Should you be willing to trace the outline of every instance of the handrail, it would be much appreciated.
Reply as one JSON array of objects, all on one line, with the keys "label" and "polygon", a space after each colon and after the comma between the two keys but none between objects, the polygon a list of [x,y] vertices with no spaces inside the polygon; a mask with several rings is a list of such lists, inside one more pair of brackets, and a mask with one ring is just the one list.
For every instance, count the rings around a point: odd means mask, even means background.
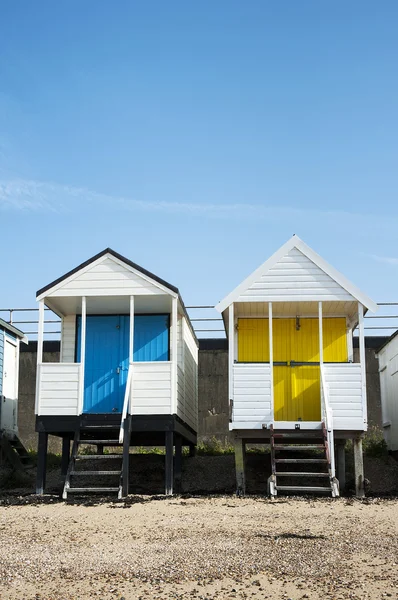
[{"label": "handrail", "polygon": [[321,403],[322,417],[324,421],[326,426],[330,460],[331,470],[331,475],[333,479],[335,476],[335,467],[334,444],[333,416],[333,411],[329,404],[328,388],[326,383],[323,365],[320,366],[321,388]]},{"label": "handrail", "polygon": [[124,432],[125,422],[129,409],[131,395],[133,366],[130,362],[129,366],[125,393],[123,407],[119,437],[119,443],[123,443],[124,437]]}]

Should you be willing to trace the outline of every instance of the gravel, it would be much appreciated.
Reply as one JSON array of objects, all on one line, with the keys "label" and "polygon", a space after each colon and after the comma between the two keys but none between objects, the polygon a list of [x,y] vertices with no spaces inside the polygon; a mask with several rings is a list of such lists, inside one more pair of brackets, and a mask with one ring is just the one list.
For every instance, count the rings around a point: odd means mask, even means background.
[{"label": "gravel", "polygon": [[0,599],[66,600],[95,598],[125,600],[148,598],[166,599],[179,598],[221,599],[226,598],[359,598],[368,599],[389,597],[398,598],[398,499],[373,499],[361,501],[350,499],[278,499],[273,501],[258,497],[237,498],[233,496],[175,498],[132,496],[125,501],[83,499],[69,503],[61,502],[55,497],[9,496],[0,501]]}]

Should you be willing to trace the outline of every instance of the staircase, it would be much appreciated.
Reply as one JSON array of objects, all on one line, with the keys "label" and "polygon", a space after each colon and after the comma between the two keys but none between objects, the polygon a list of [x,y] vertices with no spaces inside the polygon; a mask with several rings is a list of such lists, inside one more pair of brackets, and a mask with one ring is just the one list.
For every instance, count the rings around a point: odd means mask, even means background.
[{"label": "staircase", "polygon": [[[81,422],[80,428],[76,431],[62,495],[63,499],[67,498],[69,494],[110,494],[115,493],[118,497],[122,497],[123,483],[122,479],[123,473],[123,452],[110,454],[102,452],[105,447],[115,448],[124,446],[119,441],[119,428],[116,429],[114,424],[99,424],[87,425]],[[85,454],[83,449],[93,445],[97,447],[97,454]],[[128,462],[128,451],[126,461]]]},{"label": "staircase", "polygon": [[272,474],[268,481],[268,489],[271,497],[275,497],[278,493],[311,494],[323,495],[327,494],[337,498],[339,494],[338,482],[332,470],[327,431],[324,422],[319,430],[296,431],[275,431],[271,425],[271,458]]},{"label": "staircase", "polygon": [[30,456],[29,456],[28,452],[19,438],[15,434],[11,437],[0,431],[0,452],[2,459],[6,461],[13,470],[20,471],[26,471],[34,466]]}]

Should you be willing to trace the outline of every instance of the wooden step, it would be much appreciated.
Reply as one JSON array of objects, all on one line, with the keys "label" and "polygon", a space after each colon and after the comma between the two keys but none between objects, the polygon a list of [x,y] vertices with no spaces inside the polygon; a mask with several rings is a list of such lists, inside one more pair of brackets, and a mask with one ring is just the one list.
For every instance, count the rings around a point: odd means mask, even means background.
[{"label": "wooden step", "polygon": [[112,476],[116,475],[116,476],[120,475],[120,470],[118,471],[85,471],[75,470],[71,472],[71,475],[75,475],[82,476],[86,475],[90,476],[94,476],[101,475],[99,476],[106,475],[112,475]]},{"label": "wooden step", "polygon": [[314,493],[322,492],[326,492],[330,493],[331,491],[331,487],[324,487],[302,486],[282,486],[276,485],[275,487],[277,491],[295,491],[303,493],[308,492],[316,492]]},{"label": "wooden step", "polygon": [[76,459],[81,460],[96,460],[113,459],[117,458],[122,459],[123,457],[122,453],[118,454],[97,454],[85,455],[87,454],[81,455],[77,455]]},{"label": "wooden step", "polygon": [[316,450],[325,449],[325,446],[323,444],[303,445],[283,445],[275,444],[274,447],[275,450],[297,451],[308,450]]},{"label": "wooden step", "polygon": [[274,474],[278,477],[318,477],[329,478],[329,473],[322,473],[300,472],[277,472]]},{"label": "wooden step", "polygon": [[313,433],[306,431],[304,432],[298,432],[276,433],[273,434],[274,439],[303,439],[307,438],[312,439],[323,439],[323,435],[322,431],[318,431]]},{"label": "wooden step", "polygon": [[83,434],[86,432],[98,431],[105,430],[116,430],[120,429],[120,423],[106,424],[102,424],[98,423],[100,424],[85,425],[80,429],[80,433]]},{"label": "wooden step", "polygon": [[117,492],[119,491],[119,487],[90,487],[86,488],[69,488],[67,489],[67,493],[100,493]]},{"label": "wooden step", "polygon": [[324,463],[324,464],[328,463],[327,459],[321,458],[314,459],[310,458],[277,458],[279,459],[275,459],[275,463],[287,463],[292,464],[307,463],[311,464],[320,463]]},{"label": "wooden step", "polygon": [[104,440],[94,439],[80,439],[79,444],[91,444],[96,445],[96,444],[100,445],[115,446],[121,446],[124,445],[120,443],[118,439],[116,440],[102,439]]}]

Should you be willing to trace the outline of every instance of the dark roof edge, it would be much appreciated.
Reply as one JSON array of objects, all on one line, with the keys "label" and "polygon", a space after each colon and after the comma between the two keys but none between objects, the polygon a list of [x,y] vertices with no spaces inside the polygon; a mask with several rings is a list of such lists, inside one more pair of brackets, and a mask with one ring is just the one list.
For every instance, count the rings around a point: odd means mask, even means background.
[{"label": "dark roof edge", "polygon": [[105,249],[89,259],[78,266],[37,291],[36,296],[37,297],[60,283],[105,255],[109,254],[120,260],[136,270],[147,276],[177,294],[179,294],[179,290],[174,286],[133,262],[110,248]]},{"label": "dark roof edge", "polygon": [[377,350],[377,354],[379,352],[386,346],[397,336],[398,336],[398,330],[395,332],[389,337],[386,340]]},{"label": "dark roof edge", "polygon": [[0,327],[6,329],[10,332],[12,333],[22,340],[26,340],[27,339],[24,333],[20,330],[9,323],[0,318]]}]

